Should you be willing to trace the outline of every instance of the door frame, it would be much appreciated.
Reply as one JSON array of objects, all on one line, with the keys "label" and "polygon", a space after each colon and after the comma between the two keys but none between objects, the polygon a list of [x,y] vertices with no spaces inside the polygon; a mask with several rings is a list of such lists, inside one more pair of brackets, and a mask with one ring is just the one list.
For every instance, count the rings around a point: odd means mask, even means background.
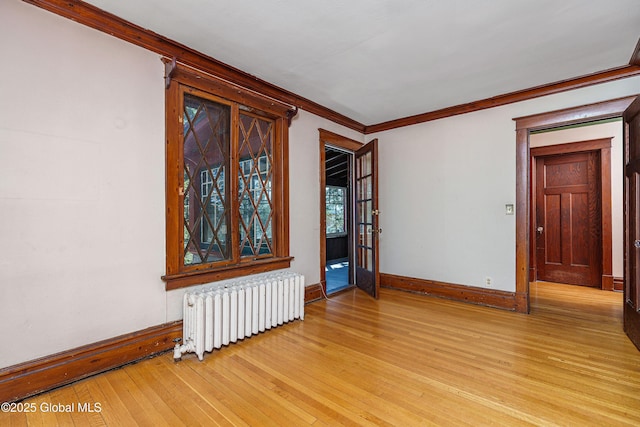
[{"label": "door frame", "polygon": [[[537,186],[536,173],[536,162],[542,157],[555,155],[591,152],[598,152],[600,160],[600,183],[601,245],[600,257],[601,271],[601,289],[614,291],[614,280],[612,272],[612,216],[611,193],[611,138],[600,138],[597,139],[530,148],[530,180],[531,184],[530,199],[530,218],[536,218],[536,190]],[[529,245],[530,249],[529,282],[537,280],[537,253],[535,245],[536,235],[536,225],[535,220],[531,220],[529,234],[531,241]]]},{"label": "door frame", "polygon": [[529,136],[532,131],[555,128],[565,125],[589,122],[603,119],[620,117],[637,95],[595,103],[538,114],[515,118],[516,128],[516,254],[515,258],[516,270],[516,311],[526,313],[530,311],[529,285],[530,207],[530,153]]},{"label": "door frame", "polygon": [[[339,148],[348,151],[353,154],[365,144],[357,141],[340,135],[324,129],[319,128],[319,151],[320,205],[320,284],[325,295],[326,295],[326,266],[327,262],[326,255],[326,173],[325,162],[326,158],[325,153],[327,146]],[[351,272],[354,264],[353,259],[354,255],[353,244],[354,223],[351,219],[348,232],[349,240],[349,271]],[[353,195],[350,195],[350,203],[352,204]],[[354,217],[353,209],[351,209],[351,217]]]}]

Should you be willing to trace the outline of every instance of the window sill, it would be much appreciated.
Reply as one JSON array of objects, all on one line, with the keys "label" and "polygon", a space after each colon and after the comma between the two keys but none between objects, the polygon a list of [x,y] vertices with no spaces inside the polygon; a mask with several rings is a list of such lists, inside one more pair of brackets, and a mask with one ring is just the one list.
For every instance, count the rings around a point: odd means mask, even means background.
[{"label": "window sill", "polygon": [[289,268],[293,257],[282,257],[278,258],[271,258],[264,260],[259,260],[244,264],[238,264],[210,270],[203,270],[162,276],[162,280],[166,282],[166,290],[168,291],[185,287],[204,284],[221,280],[261,273],[281,269]]}]

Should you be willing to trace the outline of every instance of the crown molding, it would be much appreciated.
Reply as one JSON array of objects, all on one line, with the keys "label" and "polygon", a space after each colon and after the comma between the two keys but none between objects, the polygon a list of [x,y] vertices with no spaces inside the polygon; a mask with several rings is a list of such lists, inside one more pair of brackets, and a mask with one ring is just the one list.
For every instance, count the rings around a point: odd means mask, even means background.
[{"label": "crown molding", "polygon": [[292,105],[359,132],[364,132],[365,125],[339,113],[303,97],[267,82],[170,39],[134,24],[85,2],[78,0],[22,0],[25,2],[133,44],[148,50],[170,58],[174,58],[179,62],[227,80],[245,88]]},{"label": "crown molding", "polygon": [[429,112],[367,126],[364,134],[369,134],[421,123],[481,110],[495,107],[576,89],[634,76],[640,75],[640,65],[628,65],[584,76],[530,88],[472,102],[449,107]]},{"label": "crown molding", "polygon": [[640,75],[640,39],[638,42],[628,65],[575,78],[564,80],[458,105],[367,126],[333,110],[256,77],[163,36],[143,28],[80,0],[22,0],[25,2],[159,54],[176,60],[184,64],[233,82],[238,85],[300,108],[336,123],[365,134],[369,134],[495,107],[629,77]]}]

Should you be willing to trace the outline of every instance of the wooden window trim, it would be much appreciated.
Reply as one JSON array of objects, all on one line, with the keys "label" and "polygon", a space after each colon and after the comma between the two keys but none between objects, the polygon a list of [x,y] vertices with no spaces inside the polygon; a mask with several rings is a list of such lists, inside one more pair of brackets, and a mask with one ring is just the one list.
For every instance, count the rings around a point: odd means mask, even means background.
[{"label": "wooden window trim", "polygon": [[[278,101],[255,93],[202,72],[180,65],[173,64],[168,66],[166,96],[166,273],[162,278],[166,283],[166,291],[214,281],[288,268],[293,258],[289,253],[289,178],[288,151],[288,120],[293,111],[291,107]],[[232,106],[232,110],[245,112],[274,120],[274,132],[272,146],[273,169],[272,178],[274,196],[272,200],[273,218],[272,226],[273,249],[272,256],[267,257],[241,258],[234,247],[234,262],[184,266],[182,242],[183,213],[181,208],[182,198],[180,192],[183,185],[183,168],[181,140],[178,136],[182,131],[181,95],[188,92],[196,95],[204,93],[212,99],[220,99]],[[231,120],[232,146],[236,145],[237,121]],[[237,147],[231,149],[231,161],[234,165],[237,160]],[[239,215],[237,202],[231,202],[232,215]],[[229,173],[233,176],[237,176],[237,167],[232,167]],[[230,194],[232,200],[237,200],[237,189]]]}]

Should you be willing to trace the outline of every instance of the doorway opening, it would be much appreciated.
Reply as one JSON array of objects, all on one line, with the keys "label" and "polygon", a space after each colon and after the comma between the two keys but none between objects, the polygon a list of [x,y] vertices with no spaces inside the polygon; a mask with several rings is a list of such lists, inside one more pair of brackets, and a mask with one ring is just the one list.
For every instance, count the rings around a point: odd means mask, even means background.
[{"label": "doorway opening", "polygon": [[[365,144],[341,136],[320,128],[320,268],[321,286],[325,295],[357,286],[376,300],[379,296],[380,281],[379,264],[379,237],[382,230],[379,225],[378,192],[378,140],[374,139]],[[331,265],[331,272],[346,271],[348,276],[346,285],[343,280],[335,285],[328,282],[333,274],[328,274]],[[331,252],[333,245],[343,248],[335,254]],[[339,239],[346,240],[347,253],[346,260],[344,254],[344,242]]]},{"label": "doorway opening", "polygon": [[613,100],[524,117],[515,118],[516,126],[516,296],[516,311],[528,313],[530,309],[529,281],[530,275],[530,232],[531,228],[530,209],[530,194],[531,186],[529,170],[531,160],[530,155],[530,136],[532,132],[542,130],[612,118],[620,117],[626,109],[636,97],[626,97]]},{"label": "doorway opening", "polygon": [[355,251],[353,184],[354,152],[363,147],[361,143],[320,128],[320,153],[320,279],[324,294],[329,295],[355,287],[355,265],[354,261]]},{"label": "doorway opening", "polygon": [[341,291],[353,285],[353,264],[352,260],[353,234],[352,208],[353,204],[352,177],[353,153],[347,150],[326,145],[325,150],[325,230],[326,234],[325,255],[326,259],[325,274],[326,291],[327,295]]}]

